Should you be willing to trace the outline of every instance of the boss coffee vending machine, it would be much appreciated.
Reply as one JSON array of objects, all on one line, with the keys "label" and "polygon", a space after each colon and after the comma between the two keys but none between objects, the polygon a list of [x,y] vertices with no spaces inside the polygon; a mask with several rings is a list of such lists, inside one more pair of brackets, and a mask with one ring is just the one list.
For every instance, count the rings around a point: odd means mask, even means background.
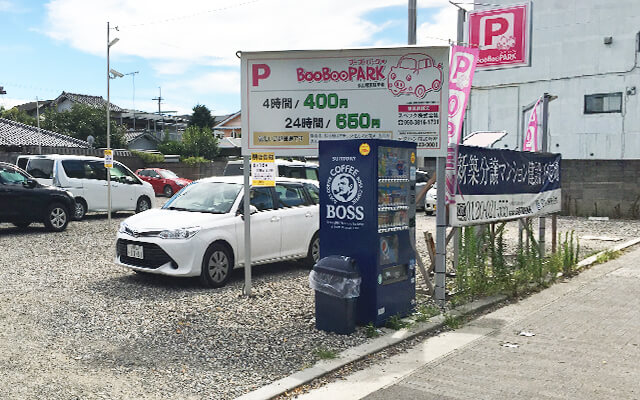
[{"label": "boss coffee vending machine", "polygon": [[354,140],[319,141],[320,183],[320,247],[321,257],[332,255],[349,256],[355,258],[362,280],[357,306],[357,323],[362,325],[370,323],[380,326],[393,316],[405,316],[412,312],[415,305],[415,277],[416,265],[415,254],[412,248],[410,234],[415,234],[415,205],[416,143],[390,140]]}]

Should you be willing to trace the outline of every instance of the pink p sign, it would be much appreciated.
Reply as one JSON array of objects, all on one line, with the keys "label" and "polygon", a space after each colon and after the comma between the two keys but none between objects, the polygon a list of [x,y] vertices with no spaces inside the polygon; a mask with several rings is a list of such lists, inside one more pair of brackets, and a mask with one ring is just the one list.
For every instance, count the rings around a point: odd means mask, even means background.
[{"label": "pink p sign", "polygon": [[269,77],[271,72],[270,67],[266,64],[252,64],[252,86],[258,86],[261,79],[265,79]]},{"label": "pink p sign", "polygon": [[478,68],[486,67],[517,66],[528,65],[529,59],[530,3],[526,3],[507,7],[469,11],[468,34],[469,45],[480,49],[477,63]]}]

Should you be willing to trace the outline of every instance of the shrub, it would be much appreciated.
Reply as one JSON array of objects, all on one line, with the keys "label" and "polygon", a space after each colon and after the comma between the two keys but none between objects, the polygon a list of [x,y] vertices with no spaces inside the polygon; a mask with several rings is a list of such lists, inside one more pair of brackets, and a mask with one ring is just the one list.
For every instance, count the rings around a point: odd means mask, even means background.
[{"label": "shrub", "polygon": [[149,166],[148,165],[160,163],[164,161],[164,155],[162,154],[150,153],[137,151],[133,150],[132,154],[138,157],[143,160],[145,166]]}]

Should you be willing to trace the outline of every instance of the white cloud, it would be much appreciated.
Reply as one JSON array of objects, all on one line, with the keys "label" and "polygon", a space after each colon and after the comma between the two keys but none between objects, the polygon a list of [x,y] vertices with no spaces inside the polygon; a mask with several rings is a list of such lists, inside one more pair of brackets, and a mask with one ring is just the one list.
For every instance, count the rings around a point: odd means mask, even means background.
[{"label": "white cloud", "polygon": [[[194,0],[179,2],[164,0],[104,0],[100,2],[91,2],[84,0],[53,0],[47,6],[48,11],[46,32],[50,37],[71,43],[73,47],[100,56],[106,52],[106,22],[111,21],[111,27],[118,26],[119,31],[111,30],[111,38],[118,36],[121,41],[112,48],[113,55],[132,55],[150,59],[174,59],[199,64],[215,64],[238,65],[235,51],[293,49],[345,48],[362,46],[370,43],[370,37],[383,27],[366,20],[365,16],[368,12],[384,7],[407,5],[405,0],[379,0],[328,0],[316,2],[293,0],[248,0],[242,3],[232,3],[228,0]],[[439,0],[420,1],[420,7],[442,6],[447,1]]]},{"label": "white cloud", "polygon": [[[370,45],[381,46],[405,45],[394,42],[394,38],[373,40],[374,36],[386,27],[386,23],[375,23],[367,19],[369,12],[389,7],[406,7],[406,0],[334,0],[312,1],[288,0],[188,0],[179,2],[166,0],[103,0],[99,2],[80,0],[51,0],[46,6],[47,14],[44,32],[53,39],[67,43],[72,47],[97,56],[105,56],[107,39],[107,20],[112,28],[110,38],[118,37],[120,41],[110,49],[112,59],[135,57],[147,60],[163,81],[158,86],[176,91],[185,97],[194,94],[220,94],[239,93],[240,81],[239,72],[229,71],[229,67],[238,68],[240,63],[236,51],[350,48]],[[444,7],[430,23],[422,24],[417,30],[418,44],[447,44],[441,41],[429,42],[426,37],[455,37],[455,8],[445,0],[420,0],[418,4],[418,13],[426,12],[425,8]],[[201,74],[204,66],[213,72]],[[192,75],[185,79],[186,72]]]},{"label": "white cloud", "polygon": [[452,5],[447,5],[439,10],[433,17],[433,22],[426,22],[417,27],[416,37],[418,45],[447,45],[449,40],[455,41],[457,36],[457,8]]}]

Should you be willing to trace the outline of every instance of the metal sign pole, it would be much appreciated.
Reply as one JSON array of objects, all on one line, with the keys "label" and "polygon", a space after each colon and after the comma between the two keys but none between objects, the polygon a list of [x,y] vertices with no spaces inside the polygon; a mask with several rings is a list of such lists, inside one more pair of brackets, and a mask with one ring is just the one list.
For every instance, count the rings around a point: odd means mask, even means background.
[{"label": "metal sign pole", "polygon": [[243,294],[247,296],[251,296],[252,281],[251,260],[251,247],[250,222],[251,218],[250,207],[250,156],[246,155],[243,157],[244,161],[244,203],[243,207],[244,225],[244,239],[245,243],[244,254],[244,270],[245,282],[243,290]]},{"label": "metal sign pole", "polygon": [[437,189],[436,210],[436,253],[435,276],[435,299],[442,308],[445,303],[445,284],[446,262],[446,228],[447,224],[446,217],[445,192],[445,171],[446,157],[437,157],[436,162]]},{"label": "metal sign pole", "polygon": [[[544,95],[542,105],[542,135],[541,152],[548,152],[548,112],[549,94],[544,92]],[[546,219],[544,216],[539,218],[539,248],[540,256],[544,258],[545,252],[546,221]]]}]

